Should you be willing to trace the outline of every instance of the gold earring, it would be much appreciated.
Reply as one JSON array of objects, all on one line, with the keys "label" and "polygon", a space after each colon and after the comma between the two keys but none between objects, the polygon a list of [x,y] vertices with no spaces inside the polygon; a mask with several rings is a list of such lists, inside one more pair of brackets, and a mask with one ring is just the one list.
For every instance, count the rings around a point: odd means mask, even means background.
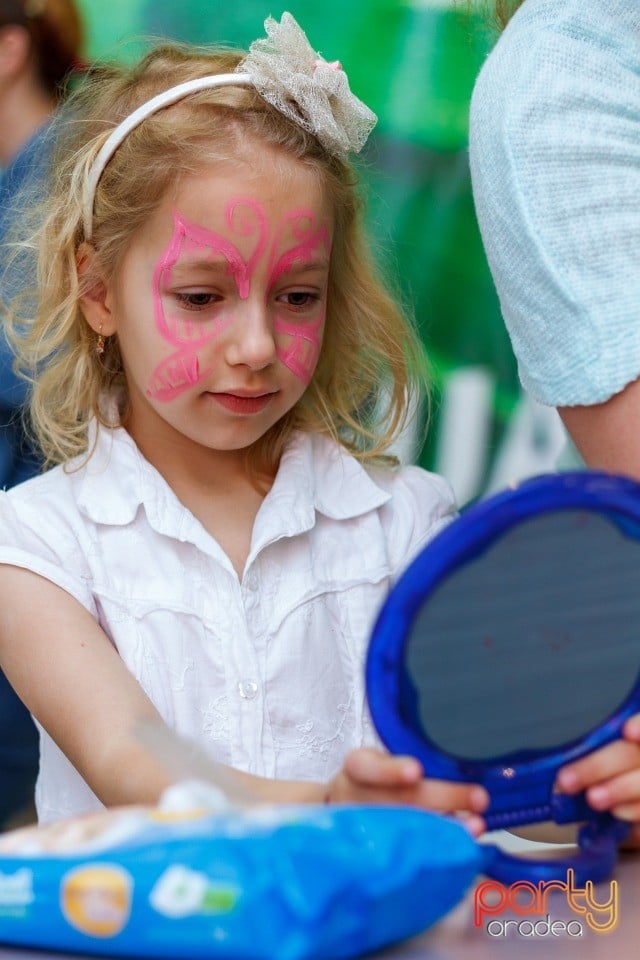
[{"label": "gold earring", "polygon": [[96,354],[100,357],[104,354],[105,346],[105,338],[102,333],[102,323],[101,321],[99,332],[98,332],[95,350],[96,350]]}]

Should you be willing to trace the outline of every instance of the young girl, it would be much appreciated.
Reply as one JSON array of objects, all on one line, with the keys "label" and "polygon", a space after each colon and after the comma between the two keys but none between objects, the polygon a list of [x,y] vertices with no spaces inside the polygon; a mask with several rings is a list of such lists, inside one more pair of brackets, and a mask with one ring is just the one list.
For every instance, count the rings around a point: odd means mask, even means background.
[{"label": "young girl", "polygon": [[59,160],[44,226],[39,234],[40,286],[38,316],[16,319],[13,332],[25,369],[35,371],[31,412],[41,449],[53,469],[0,497],[0,655],[2,666],[38,722],[41,738],[37,807],[42,823],[113,804],[156,801],[170,778],[134,732],[140,723],[165,724],[198,741],[259,798],[296,801],[398,801],[448,810],[481,810],[487,800],[482,788],[424,780],[418,762],[365,748],[377,743],[366,708],[363,667],[369,629],[393,579],[455,509],[445,482],[416,468],[393,469],[382,456],[401,423],[418,354],[411,332],[377,278],[362,240],[359,204],[347,152],[361,147],[376,118],[353,96],[339,64],[322,61],[287,14],[280,24],[267,20],[270,37],[253,45],[249,56],[162,46],[129,71],[103,68],[73,100],[70,115],[77,134]]}]

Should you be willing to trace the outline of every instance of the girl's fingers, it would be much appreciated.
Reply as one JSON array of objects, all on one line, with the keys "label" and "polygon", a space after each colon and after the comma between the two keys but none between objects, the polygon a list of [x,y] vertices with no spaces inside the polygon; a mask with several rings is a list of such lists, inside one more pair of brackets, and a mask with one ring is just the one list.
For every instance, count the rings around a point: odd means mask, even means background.
[{"label": "girl's fingers", "polygon": [[489,798],[485,789],[479,785],[471,784],[456,783],[431,779],[424,779],[420,785],[418,797],[419,805],[438,812],[471,811],[482,813],[488,806]]},{"label": "girl's fingers", "polygon": [[379,802],[409,804],[440,812],[469,811],[480,813],[487,808],[489,800],[487,792],[481,786],[424,778],[423,766],[413,757],[392,756],[371,748],[361,748],[350,753],[345,760],[344,771],[352,785],[352,794],[357,793],[361,802]]},{"label": "girl's fingers", "polygon": [[564,792],[572,794],[619,775],[640,767],[640,745],[622,740],[618,740],[561,769],[558,774],[557,781],[558,785]]},{"label": "girl's fingers", "polygon": [[617,818],[628,822],[632,822],[640,820],[640,799],[638,802],[634,803],[618,805],[611,808],[610,812]]},{"label": "girl's fingers", "polygon": [[626,740],[636,742],[640,742],[640,714],[635,714],[626,721],[623,728],[623,734]]},{"label": "girl's fingers", "polygon": [[[587,789],[586,796],[588,803],[597,810],[611,810],[617,815],[615,808],[637,803],[640,807],[640,769],[635,769],[618,775]],[[626,815],[623,819],[630,819]]]},{"label": "girl's fingers", "polygon": [[482,817],[476,814],[464,813],[457,813],[455,819],[463,826],[464,826],[473,837],[479,837],[486,829],[486,824]]},{"label": "girl's fingers", "polygon": [[344,764],[344,769],[348,776],[362,786],[381,787],[395,787],[418,784],[423,776],[423,770],[421,764],[415,758],[389,755],[373,748],[361,748],[351,752],[347,757]]}]

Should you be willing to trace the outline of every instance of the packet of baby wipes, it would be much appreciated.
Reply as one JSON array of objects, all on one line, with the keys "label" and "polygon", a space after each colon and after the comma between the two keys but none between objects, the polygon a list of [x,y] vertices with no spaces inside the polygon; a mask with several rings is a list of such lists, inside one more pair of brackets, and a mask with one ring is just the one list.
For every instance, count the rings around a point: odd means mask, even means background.
[{"label": "packet of baby wipes", "polygon": [[410,808],[349,806],[257,806],[241,810],[230,807],[224,795],[208,784],[192,783],[172,786],[157,808],[123,807],[46,826],[19,830],[0,836],[0,943],[43,949],[128,958],[224,958],[228,960],[317,960],[356,957],[418,933],[437,921],[459,901],[481,867],[482,851],[462,825],[450,819]]}]

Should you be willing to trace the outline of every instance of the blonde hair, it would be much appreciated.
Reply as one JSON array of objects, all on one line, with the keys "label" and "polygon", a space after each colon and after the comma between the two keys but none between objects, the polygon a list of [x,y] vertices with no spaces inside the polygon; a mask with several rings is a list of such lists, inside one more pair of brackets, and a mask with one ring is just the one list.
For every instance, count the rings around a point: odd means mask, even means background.
[{"label": "blonde hair", "polygon": [[504,29],[508,22],[519,7],[522,4],[523,0],[495,0],[495,18],[500,29]]},{"label": "blonde hair", "polygon": [[[299,161],[315,173],[332,206],[335,218],[324,339],[316,371],[299,403],[248,452],[252,469],[259,473],[273,471],[292,429],[321,432],[337,439],[361,459],[380,461],[403,424],[415,386],[424,380],[424,359],[417,335],[379,279],[362,231],[362,212],[353,169],[343,160],[328,154],[314,136],[280,114],[249,87],[228,87],[199,93],[151,116],[127,137],[107,165],[96,192],[93,223],[94,266],[103,278],[112,278],[135,232],[147,221],[170,186],[180,178],[234,156],[247,137]],[[116,336],[109,338],[103,357],[96,355],[95,336],[81,314],[78,300],[96,283],[96,273],[78,276],[75,257],[84,239],[82,224],[82,191],[91,163],[112,129],[135,108],[168,87],[199,76],[233,71],[242,54],[226,50],[209,51],[165,43],[146,55],[136,67],[98,67],[69,102],[65,124],[67,142],[53,166],[53,181],[42,224],[34,240],[38,251],[38,305],[32,317],[13,317],[9,329],[20,367],[32,380],[30,415],[32,429],[49,466],[88,452],[88,425],[92,417],[105,424],[101,398],[116,387],[127,389]]]}]

